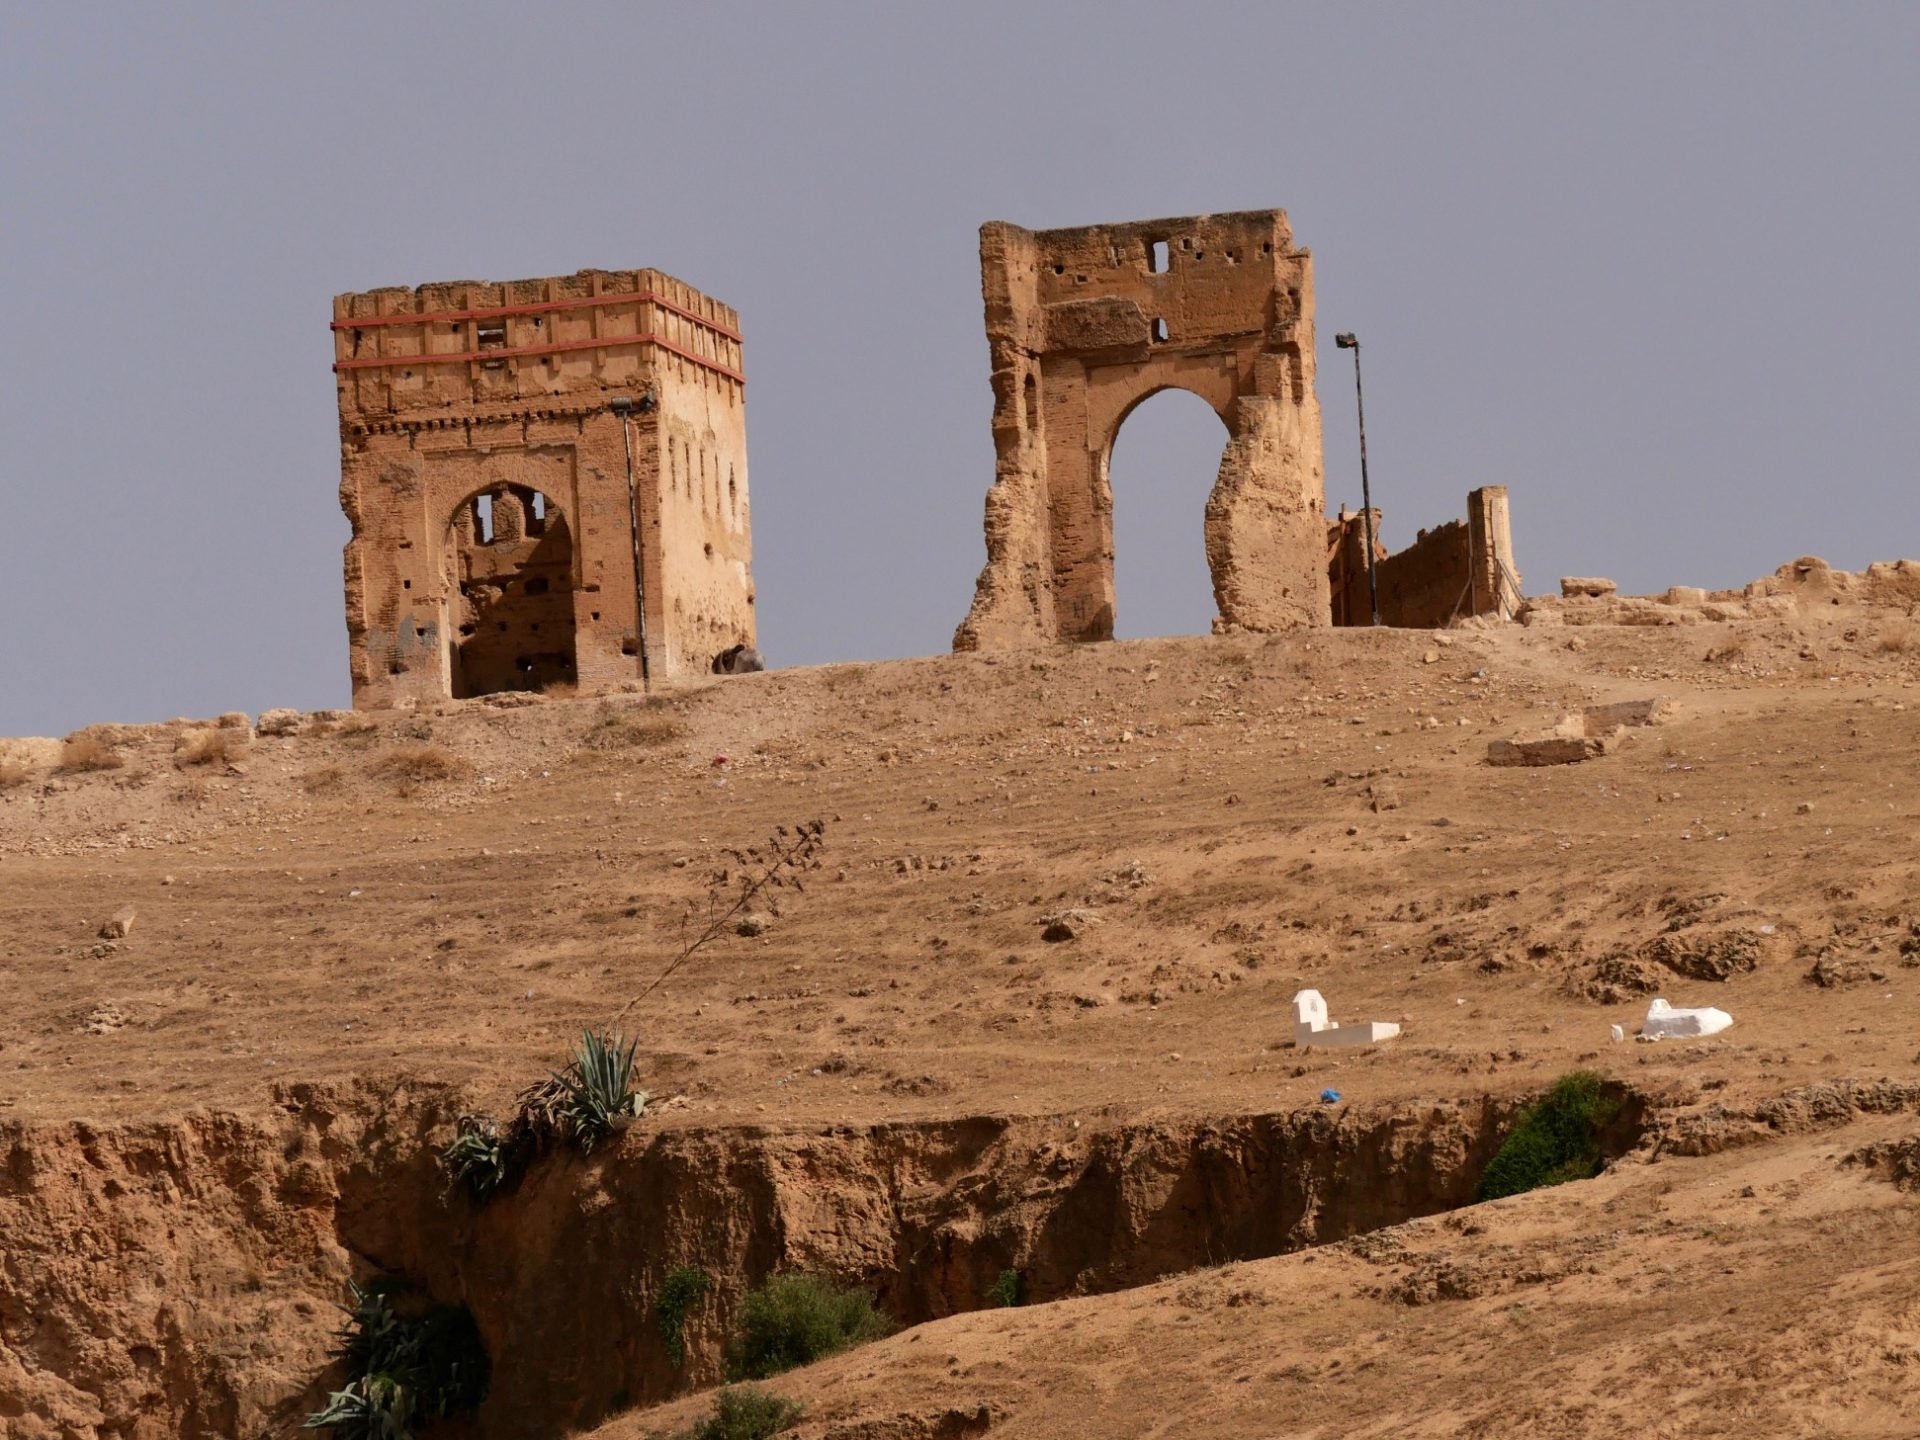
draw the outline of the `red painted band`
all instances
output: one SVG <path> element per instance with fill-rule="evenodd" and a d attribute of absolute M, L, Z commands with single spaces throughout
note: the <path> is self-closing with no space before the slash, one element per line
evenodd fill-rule
<path fill-rule="evenodd" d="M 329 327 L 335 331 L 408 323 L 448 322 L 534 314 L 627 303 L 654 303 L 739 342 L 743 339 L 739 332 L 724 323 L 704 316 L 651 290 L 618 294 L 583 297 L 514 306 L 438 312 L 392 313 L 334 320 Z"/>

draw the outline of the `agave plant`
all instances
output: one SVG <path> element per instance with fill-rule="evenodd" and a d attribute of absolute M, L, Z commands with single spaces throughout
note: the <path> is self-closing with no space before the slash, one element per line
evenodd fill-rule
<path fill-rule="evenodd" d="M 633 1084 L 637 1043 L 625 1041 L 618 1032 L 604 1035 L 585 1030 L 568 1066 L 551 1077 L 559 1087 L 562 1111 L 578 1148 L 585 1154 L 620 1125 L 642 1113 L 648 1096 Z"/>
<path fill-rule="evenodd" d="M 461 1116 L 457 1136 L 440 1152 L 440 1162 L 451 1184 L 463 1185 L 475 1201 L 483 1202 L 506 1184 L 509 1174 L 506 1148 L 493 1121 L 486 1116 Z"/>
<path fill-rule="evenodd" d="M 302 1429 L 329 1429 L 338 1440 L 413 1440 L 417 1428 L 478 1404 L 487 1388 L 491 1366 L 471 1316 L 464 1307 L 436 1306 L 403 1315 L 394 1310 L 387 1287 L 376 1283 L 364 1289 L 350 1283 L 346 1322 L 335 1350 L 349 1374 L 348 1385 L 330 1394 L 325 1405 L 305 1418 Z"/>

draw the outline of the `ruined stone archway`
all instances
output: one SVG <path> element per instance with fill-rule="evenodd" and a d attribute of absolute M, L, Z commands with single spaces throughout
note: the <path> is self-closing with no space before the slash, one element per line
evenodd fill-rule
<path fill-rule="evenodd" d="M 996 221 L 981 228 L 982 283 L 993 370 L 996 476 L 986 507 L 987 559 L 969 615 L 955 634 L 957 650 L 1111 638 L 1114 604 L 1111 499 L 1105 470 L 1112 439 L 1126 413 L 1147 396 L 1168 386 L 1194 390 L 1220 414 L 1230 434 L 1204 520 L 1220 625 L 1262 631 L 1327 624 L 1329 609 L 1319 415 L 1313 387 L 1313 313 L 1309 256 L 1295 247 L 1283 213 L 1263 210 L 1034 233 Z"/>
<path fill-rule="evenodd" d="M 447 670 L 453 697 L 462 698 L 510 690 L 535 691 L 576 683 L 574 544 L 566 515 L 541 491 L 499 482 L 469 495 L 456 506 L 447 526 L 446 565 L 449 649 Z"/>
<path fill-rule="evenodd" d="M 1114 572 L 1115 602 L 1111 629 L 1114 639 L 1208 633 L 1219 610 L 1205 543 L 1204 517 L 1229 437 L 1223 416 L 1203 398 L 1182 386 L 1166 386 L 1138 400 L 1120 417 L 1102 460 L 1101 495 L 1110 496 L 1111 564 Z"/>

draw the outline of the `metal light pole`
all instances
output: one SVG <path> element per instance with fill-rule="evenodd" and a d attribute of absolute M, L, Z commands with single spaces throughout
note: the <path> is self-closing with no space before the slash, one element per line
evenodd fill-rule
<path fill-rule="evenodd" d="M 1365 516 L 1366 555 L 1372 625 L 1378 627 L 1381 622 L 1378 602 L 1373 511 L 1371 506 L 1364 421 L 1364 403 L 1361 380 L 1360 347 L 1357 337 L 1352 331 L 1336 334 L 1335 341 L 1337 348 L 1353 350 L 1354 356 L 1360 459 L 1363 488 L 1363 512 Z"/>

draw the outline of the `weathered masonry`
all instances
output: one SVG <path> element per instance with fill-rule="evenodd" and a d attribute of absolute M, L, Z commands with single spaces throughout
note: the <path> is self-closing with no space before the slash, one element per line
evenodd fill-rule
<path fill-rule="evenodd" d="M 996 473 L 985 506 L 987 561 L 953 645 L 968 650 L 1111 639 L 1115 620 L 1113 495 L 1108 471 L 1115 438 L 1130 411 L 1159 390 L 1184 387 L 1208 401 L 1230 435 L 1204 513 L 1205 546 L 1217 610 L 1215 630 L 1273 631 L 1297 627 L 1372 623 L 1362 515 L 1325 518 L 1321 419 L 1315 392 L 1314 303 L 1309 252 L 1295 246 L 1284 212 L 1268 210 L 1034 232 L 996 221 L 981 229 L 982 288 L 991 359 Z M 1489 486 L 1469 495 L 1467 519 L 1421 532 L 1413 547 L 1392 556 L 1375 540 L 1382 623 L 1434 627 L 1470 615 L 1512 617 L 1521 599 L 1512 553 L 1506 489 Z"/>
<path fill-rule="evenodd" d="M 1327 623 L 1329 609 L 1320 416 L 1314 385 L 1313 297 L 1309 254 L 1296 246 L 1282 211 L 1256 211 L 1036 232 L 996 221 L 981 227 L 981 269 L 992 369 L 996 474 L 985 512 L 988 559 L 954 646 L 969 649 L 1112 638 L 1114 621 L 1113 504 L 1108 468 L 1114 438 L 1130 410 L 1162 388 L 1184 387 L 1208 402 L 1225 422 L 1230 437 L 1205 512 L 1205 541 L 1220 627 L 1265 631 Z"/>
<path fill-rule="evenodd" d="M 345 597 L 355 706 L 566 686 L 589 690 L 707 670 L 722 651 L 755 641 L 741 335 L 734 310 L 655 270 L 598 271 L 504 283 L 454 282 L 341 295 L 334 302 L 335 357 L 342 450 L 341 505 L 353 529 L 345 554 Z"/>
<path fill-rule="evenodd" d="M 1408 628 L 1439 628 L 1463 617 L 1486 616 L 1512 620 L 1522 605 L 1521 578 L 1514 567 L 1507 488 L 1489 485 L 1468 493 L 1466 518 L 1418 532 L 1414 545 L 1392 554 L 1380 542 L 1381 513 L 1375 509 L 1373 525 L 1380 618 L 1383 625 Z M 1366 563 L 1366 516 L 1343 511 L 1328 523 L 1328 554 L 1333 624 L 1366 625 L 1372 622 Z"/>

